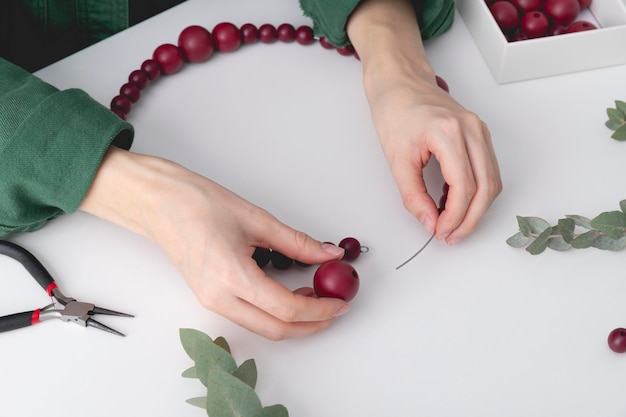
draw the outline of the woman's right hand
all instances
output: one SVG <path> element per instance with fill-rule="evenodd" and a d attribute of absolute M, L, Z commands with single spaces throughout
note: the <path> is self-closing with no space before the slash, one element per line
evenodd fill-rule
<path fill-rule="evenodd" d="M 343 257 L 343 249 L 331 244 L 324 244 L 282 223 L 266 211 L 252 204 L 214 182 L 170 161 L 111 148 L 106 155 L 89 192 L 80 209 L 123 226 L 153 240 L 176 267 L 203 306 L 254 332 L 273 340 L 277 340 L 307 335 L 325 328 L 337 317 L 348 311 L 348 304 L 340 299 L 314 297 L 311 290 L 291 291 L 266 275 L 251 257 L 256 247 L 272 248 L 290 257 L 309 264 L 316 264 Z"/>

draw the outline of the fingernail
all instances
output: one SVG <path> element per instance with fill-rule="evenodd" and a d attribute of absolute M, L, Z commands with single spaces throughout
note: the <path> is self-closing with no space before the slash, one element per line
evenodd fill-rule
<path fill-rule="evenodd" d="M 451 246 L 455 244 L 461 239 L 457 237 L 452 237 L 451 239 L 447 239 L 446 242 L 446 244 Z"/>
<path fill-rule="evenodd" d="M 450 235 L 450 232 L 447 232 L 440 234 L 435 237 L 439 240 L 443 240 L 447 239 Z"/>
<path fill-rule="evenodd" d="M 348 312 L 350 308 L 348 304 L 344 304 L 335 312 L 334 317 L 338 317 Z"/>
<path fill-rule="evenodd" d="M 344 249 L 340 247 L 330 243 L 322 243 L 322 249 L 326 252 L 334 256 L 338 256 L 343 255 L 344 251 Z"/>
<path fill-rule="evenodd" d="M 428 216 L 424 215 L 419 218 L 420 222 L 423 226 L 430 234 L 434 233 L 434 224 L 432 220 Z"/>

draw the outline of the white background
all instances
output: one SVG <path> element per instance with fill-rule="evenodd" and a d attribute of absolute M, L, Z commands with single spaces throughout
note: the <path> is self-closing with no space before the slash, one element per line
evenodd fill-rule
<path fill-rule="evenodd" d="M 0 335 L 0 415 L 13 416 L 202 416 L 204 411 L 184 403 L 187 398 L 204 395 L 200 382 L 179 376 L 191 363 L 179 343 L 178 328 L 190 327 L 228 339 L 238 363 L 254 357 L 259 371 L 258 393 L 264 405 L 283 403 L 295 417 L 343 416 L 620 417 L 626 415 L 626 356 L 610 352 L 605 339 L 613 328 L 626 326 L 624 254 L 595 250 L 547 251 L 537 257 L 506 245 L 504 240 L 517 231 L 516 215 L 540 216 L 554 224 L 564 214 L 594 215 L 616 208 L 623 197 L 626 145 L 610 139 L 605 110 L 617 99 L 626 99 L 624 66 L 497 86 L 458 14 L 453 30 L 426 44 L 432 62 L 457 100 L 480 115 L 491 129 L 506 188 L 472 236 L 452 247 L 434 241 L 418 258 L 397 272 L 395 268 L 427 240 L 427 233 L 404 209 L 371 125 L 358 61 L 314 45 L 281 44 L 248 46 L 232 54 L 216 55 L 207 63 L 187 66 L 178 74 L 162 78 L 147 90 L 128 118 L 136 127 L 135 151 L 168 157 L 210 177 L 318 239 L 338 242 L 342 237 L 355 236 L 372 250 L 354 263 L 361 277 L 361 289 L 349 312 L 322 333 L 296 340 L 271 342 L 249 332 L 202 308 L 172 266 L 151 242 L 84 213 L 63 216 L 37 232 L 11 238 L 39 256 L 67 295 L 136 315 L 135 319 L 103 318 L 103 322 L 129 335 L 124 338 L 55 321 Z M 295 0 L 190 0 L 185 4 L 37 73 L 59 88 L 81 87 L 106 106 L 132 71 L 161 43 L 175 43 L 181 29 L 194 23 L 211 29 L 219 21 L 306 24 Z M 2 314 L 28 310 L 48 304 L 45 294 L 15 261 L 0 257 Z M 289 287 L 311 286 L 313 269 L 269 273 Z M 434 160 L 426 174 L 437 199 L 442 181 Z"/>

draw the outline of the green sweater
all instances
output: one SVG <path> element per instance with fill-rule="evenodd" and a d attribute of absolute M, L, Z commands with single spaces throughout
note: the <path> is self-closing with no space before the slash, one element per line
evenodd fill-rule
<path fill-rule="evenodd" d="M 112 144 L 129 150 L 133 139 L 133 128 L 80 90 L 74 89 L 60 91 L 3 58 L 19 61 L 10 51 L 20 47 L 21 38 L 0 21 L 0 139 L 0 237 L 38 229 L 48 221 L 62 214 L 76 211 L 88 190 L 105 152 Z M 22 10 L 28 5 L 33 9 L 32 15 L 45 20 L 32 23 L 31 28 L 42 27 L 42 32 L 32 34 L 34 38 L 44 41 L 50 37 L 62 40 L 69 33 L 90 33 L 82 43 L 71 46 L 76 49 L 103 38 L 130 25 L 129 10 L 136 10 L 140 0 L 118 1 L 103 2 L 99 0 L 68 1 L 0 0 L 0 19 L 11 20 L 6 11 Z M 346 21 L 360 0 L 300 0 L 304 13 L 312 18 L 317 36 L 325 36 L 337 46 L 349 43 L 345 30 Z M 453 0 L 414 0 L 420 21 L 424 39 L 436 36 L 450 27 L 454 13 Z M 47 3 L 46 13 L 36 13 L 43 3 Z M 116 5 L 111 10 L 104 7 L 88 7 L 105 4 Z M 162 3 L 177 3 L 181 0 L 163 0 Z M 145 1 L 153 5 L 155 0 Z"/>

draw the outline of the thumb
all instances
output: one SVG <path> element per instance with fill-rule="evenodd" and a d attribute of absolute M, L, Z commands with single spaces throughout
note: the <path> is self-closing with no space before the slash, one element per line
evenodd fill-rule
<path fill-rule="evenodd" d="M 291 258 L 307 264 L 319 264 L 330 260 L 341 259 L 344 254 L 345 250 L 331 243 L 324 243 L 317 240 L 302 232 L 283 225 L 278 232 L 272 235 L 268 242 L 271 249 L 279 252 Z"/>

